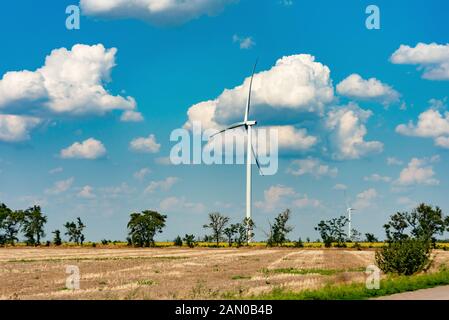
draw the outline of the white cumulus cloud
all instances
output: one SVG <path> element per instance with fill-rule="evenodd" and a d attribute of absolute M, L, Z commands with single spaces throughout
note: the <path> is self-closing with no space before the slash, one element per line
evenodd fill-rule
<path fill-rule="evenodd" d="M 291 166 L 288 170 L 289 173 L 296 176 L 301 176 L 309 174 L 317 178 L 324 176 L 336 177 L 338 173 L 338 168 L 333 168 L 327 165 L 321 163 L 320 159 L 310 158 L 305 159 L 293 160 Z"/>
<path fill-rule="evenodd" d="M 417 123 L 415 124 L 411 121 L 407 124 L 401 124 L 396 127 L 396 132 L 403 135 L 410 136 L 422 137 L 427 138 L 433 138 L 436 145 L 445 148 L 449 148 L 448 142 L 449 138 L 449 112 L 441 112 L 438 110 L 432 108 L 424 112 L 419 115 Z"/>
<path fill-rule="evenodd" d="M 381 82 L 375 78 L 371 78 L 367 80 L 363 79 L 360 75 L 356 74 L 352 74 L 345 79 L 337 85 L 337 92 L 341 95 L 356 99 L 367 100 L 373 100 L 378 101 L 384 104 L 388 104 L 396 102 L 399 100 L 400 94 L 390 86 Z"/>
<path fill-rule="evenodd" d="M 39 119 L 34 117 L 20 116 L 5 114 L 0 114 L 0 141 L 11 142 L 17 142 L 27 140 L 30 138 L 29 134 L 32 129 L 38 125 L 42 121 Z"/>
<path fill-rule="evenodd" d="M 383 143 L 376 141 L 366 141 L 365 138 L 367 131 L 365 124 L 372 114 L 371 111 L 362 109 L 355 104 L 352 103 L 343 107 L 334 107 L 328 114 L 326 124 L 327 128 L 331 131 L 331 139 L 334 150 L 333 157 L 340 160 L 347 159 L 358 159 L 366 155 L 374 153 L 379 153 L 383 151 Z"/>
<path fill-rule="evenodd" d="M 391 62 L 395 64 L 405 64 L 418 65 L 419 69 L 423 70 L 423 78 L 430 80 L 449 80 L 449 44 L 442 44 L 432 43 L 428 44 L 424 43 L 418 43 L 414 48 L 407 45 L 401 45 L 398 50 L 395 51 L 391 57 Z"/>
<path fill-rule="evenodd" d="M 154 181 L 150 182 L 150 183 L 144 191 L 144 193 L 148 194 L 153 193 L 158 190 L 167 191 L 171 189 L 179 180 L 179 178 L 175 177 L 167 177 L 166 179 L 159 181 Z"/>
<path fill-rule="evenodd" d="M 72 185 L 74 181 L 74 179 L 72 176 L 71 178 L 64 180 L 58 181 L 54 183 L 53 187 L 50 188 L 45 190 L 45 193 L 51 195 L 58 195 L 67 191 Z"/>
<path fill-rule="evenodd" d="M 254 77 L 252 96 L 252 112 L 264 117 L 281 117 L 286 121 L 284 111 L 323 113 L 325 105 L 334 100 L 334 93 L 329 67 L 315 61 L 315 57 L 305 54 L 298 55 L 286 56 L 278 60 L 270 70 L 256 73 Z M 235 121 L 242 121 L 246 104 L 250 81 L 250 76 L 242 84 L 232 89 L 225 89 L 221 95 L 215 99 L 199 103 L 189 108 L 188 113 L 189 118 L 184 127 L 191 128 L 193 120 L 201 122 L 204 128 L 218 128 Z"/>
<path fill-rule="evenodd" d="M 79 191 L 78 196 L 78 197 L 86 199 L 92 199 L 96 197 L 96 196 L 93 191 L 94 190 L 92 186 L 86 185 Z"/>
<path fill-rule="evenodd" d="M 70 146 L 62 150 L 61 150 L 60 154 L 61 158 L 65 159 L 69 159 L 73 158 L 78 159 L 87 159 L 91 160 L 96 159 L 103 157 L 106 153 L 106 149 L 102 143 L 102 142 L 93 138 L 90 138 L 82 142 L 76 142 Z"/>
<path fill-rule="evenodd" d="M 370 188 L 358 194 L 354 203 L 353 206 L 356 210 L 360 210 L 365 209 L 373 205 L 373 201 L 378 198 L 378 194 L 376 190 L 372 188 Z"/>
<path fill-rule="evenodd" d="M 133 139 L 130 143 L 130 149 L 136 152 L 149 153 L 155 153 L 159 152 L 161 145 L 157 143 L 156 138 L 154 134 L 151 134 L 147 137 L 141 137 Z"/>
<path fill-rule="evenodd" d="M 204 15 L 214 15 L 218 13 L 227 5 L 238 1 L 235 0 L 190 0 L 186 1 L 174 0 L 81 0 L 80 4 L 84 15 L 95 16 L 105 18 L 133 18 L 143 20 L 156 25 L 178 25 L 189 21 Z"/>
<path fill-rule="evenodd" d="M 164 212 L 187 213 L 204 213 L 206 210 L 206 206 L 201 203 L 197 203 L 188 201 L 185 197 L 169 197 L 162 200 L 159 205 L 160 209 Z"/>
<path fill-rule="evenodd" d="M 307 208 L 306 207 L 314 208 L 323 207 L 320 201 L 315 199 L 309 198 L 307 194 L 302 195 L 296 192 L 293 188 L 282 185 L 275 185 L 264 191 L 264 197 L 263 201 L 257 201 L 255 204 L 256 207 L 266 212 L 272 212 L 275 210 L 280 210 L 286 207 Z"/>
<path fill-rule="evenodd" d="M 237 35 L 233 35 L 233 42 L 239 44 L 240 49 L 250 49 L 256 45 L 254 44 L 256 44 L 252 38 L 253 37 L 241 37 Z"/>
<path fill-rule="evenodd" d="M 399 177 L 394 183 L 400 186 L 425 185 L 433 186 L 434 185 L 439 185 L 440 181 L 435 177 L 435 173 L 431 164 L 439 161 L 439 156 L 435 156 L 431 158 L 414 158 L 409 162 L 407 167 L 402 170 Z"/>
<path fill-rule="evenodd" d="M 148 168 L 142 168 L 133 174 L 133 177 L 138 180 L 143 180 L 147 175 L 151 173 L 151 170 Z"/>

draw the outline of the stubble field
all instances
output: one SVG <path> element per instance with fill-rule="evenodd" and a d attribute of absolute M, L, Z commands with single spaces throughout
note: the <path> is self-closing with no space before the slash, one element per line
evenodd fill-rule
<path fill-rule="evenodd" d="M 365 282 L 365 267 L 374 263 L 374 250 L 328 249 L 261 248 L 220 249 L 204 248 L 166 248 L 146 249 L 124 248 L 2 248 L 0 252 L 0 299 L 211 299 L 250 298 L 280 287 L 297 291 L 318 288 L 329 284 Z M 77 266 L 80 271 L 80 290 L 70 290 L 66 288 L 67 266 Z M 433 267 L 435 271 L 440 265 L 449 263 L 449 252 L 439 250 L 434 252 L 435 257 Z"/>

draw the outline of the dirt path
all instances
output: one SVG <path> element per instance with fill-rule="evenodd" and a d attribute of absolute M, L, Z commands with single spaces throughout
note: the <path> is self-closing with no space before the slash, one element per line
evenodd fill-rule
<path fill-rule="evenodd" d="M 397 294 L 392 295 L 379 298 L 375 300 L 449 300 L 449 286 L 442 286 L 434 288 L 418 290 L 416 291 Z"/>

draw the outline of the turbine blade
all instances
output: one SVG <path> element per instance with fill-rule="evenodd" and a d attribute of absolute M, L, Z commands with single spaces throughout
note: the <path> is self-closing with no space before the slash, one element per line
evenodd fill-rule
<path fill-rule="evenodd" d="M 229 127 L 218 132 L 212 135 L 209 139 L 210 140 L 216 136 L 227 131 L 241 127 L 245 127 L 246 126 L 245 122 L 242 122 L 234 124 Z"/>
<path fill-rule="evenodd" d="M 256 153 L 254 149 L 254 147 L 255 146 L 251 145 L 252 152 L 254 157 L 261 176 L 264 176 L 263 172 L 261 167 Z"/>
<path fill-rule="evenodd" d="M 252 87 L 254 76 L 258 62 L 258 58 L 257 58 L 253 69 L 251 78 L 250 83 L 248 98 L 247 105 L 245 113 L 244 122 L 247 122 L 248 120 L 250 109 L 251 101 Z"/>

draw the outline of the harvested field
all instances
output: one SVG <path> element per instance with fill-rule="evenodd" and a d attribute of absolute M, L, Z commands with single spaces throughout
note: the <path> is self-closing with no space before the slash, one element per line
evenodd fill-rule
<path fill-rule="evenodd" d="M 349 283 L 355 281 L 364 281 L 365 277 L 364 271 L 367 266 L 374 263 L 374 250 L 330 249 L 258 248 L 224 249 L 200 248 L 191 249 L 177 248 L 137 249 L 129 248 L 4 248 L 0 250 L 0 299 L 211 299 L 244 298 L 270 291 L 275 288 L 284 287 L 296 290 L 318 288 L 329 283 Z M 80 290 L 70 290 L 66 289 L 66 266 L 77 266 L 80 271 Z M 435 263 L 433 268 L 449 263 L 449 252 L 435 250 Z"/>

